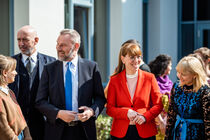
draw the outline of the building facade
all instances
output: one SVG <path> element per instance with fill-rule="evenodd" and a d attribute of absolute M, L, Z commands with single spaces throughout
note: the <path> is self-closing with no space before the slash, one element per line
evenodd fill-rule
<path fill-rule="evenodd" d="M 207 0 L 198 1 L 200 0 L 0 0 L 0 16 L 1 20 L 0 25 L 0 40 L 1 44 L 0 49 L 0 53 L 6 55 L 13 55 L 19 52 L 16 39 L 16 35 L 19 28 L 24 25 L 31 25 L 37 29 L 40 40 L 38 44 L 38 51 L 56 57 L 56 40 L 59 34 L 59 31 L 65 28 L 75 28 L 81 35 L 82 41 L 80 51 L 80 56 L 92 60 L 97 61 L 101 72 L 104 85 L 106 84 L 118 63 L 118 54 L 122 43 L 129 39 L 135 39 L 139 41 L 142 47 L 144 60 L 147 63 L 154 59 L 158 54 L 169 54 L 172 58 L 173 68 L 170 77 L 174 82 L 176 79 L 176 74 L 175 67 L 179 59 L 187 54 L 192 53 L 194 49 L 204 46 L 209 47 L 208 42 L 210 39 L 209 33 L 210 29 L 210 2 Z"/>

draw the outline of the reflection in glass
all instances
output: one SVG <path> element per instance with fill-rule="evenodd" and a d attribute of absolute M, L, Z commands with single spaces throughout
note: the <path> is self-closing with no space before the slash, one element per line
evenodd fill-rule
<path fill-rule="evenodd" d="M 210 42 L 210 30 L 204 30 L 203 33 L 203 46 L 210 48 L 210 44 L 209 46 Z M 202 47 L 201 45 L 200 47 Z"/>
<path fill-rule="evenodd" d="M 74 7 L 74 28 L 81 36 L 81 42 L 79 52 L 78 52 L 80 56 L 84 58 L 88 58 L 88 10 L 87 8 L 79 7 Z"/>
<path fill-rule="evenodd" d="M 182 42 L 182 49 L 181 47 L 182 56 L 181 54 L 182 57 L 187 55 L 193 52 L 194 44 L 194 28 L 193 24 L 183 24 L 182 27 L 182 40 L 181 38 Z"/>
<path fill-rule="evenodd" d="M 64 6 L 65 16 L 65 28 L 68 28 L 70 24 L 69 20 L 70 22 L 69 15 L 69 5 L 68 0 L 65 0 Z"/>
<path fill-rule="evenodd" d="M 144 2 L 146 3 L 143 3 L 143 46 L 145 46 L 141 49 L 143 49 L 143 59 L 146 63 L 147 61 L 147 59 L 148 55 L 147 57 L 148 53 L 147 51 L 148 45 L 148 3 Z"/>
<path fill-rule="evenodd" d="M 197 0 L 197 20 L 210 20 L 210 0 Z M 184 1 L 186 0 L 182 0 Z"/>
<path fill-rule="evenodd" d="M 182 21 L 193 21 L 194 19 L 194 0 L 182 0 Z"/>

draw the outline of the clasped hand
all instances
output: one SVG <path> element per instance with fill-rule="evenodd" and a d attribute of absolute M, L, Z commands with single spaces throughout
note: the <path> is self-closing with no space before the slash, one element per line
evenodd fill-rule
<path fill-rule="evenodd" d="M 64 122 L 68 122 L 66 123 L 73 121 L 75 119 L 77 112 L 66 110 L 59 110 L 58 115 L 57 113 L 57 118 L 58 118 L 64 121 Z"/>
<path fill-rule="evenodd" d="M 78 109 L 81 110 L 83 110 L 83 113 L 78 113 L 73 111 L 65 110 L 59 110 L 57 117 L 58 118 L 59 118 L 65 122 L 68 122 L 66 123 L 76 120 L 79 120 L 83 122 L 87 121 L 90 117 L 94 115 L 94 110 L 93 112 L 92 108 L 86 106 L 82 106 Z M 78 119 L 77 118 L 78 116 Z"/>
<path fill-rule="evenodd" d="M 129 120 L 134 122 L 140 125 L 144 123 L 146 121 L 143 115 L 142 115 L 135 111 L 131 109 L 129 109 L 127 115 L 127 116 L 129 119 Z"/>
<path fill-rule="evenodd" d="M 83 122 L 87 121 L 88 119 L 94 115 L 94 112 L 92 108 L 86 106 L 82 106 L 78 109 L 81 110 L 83 110 L 83 113 L 78 113 L 77 116 L 78 114 L 78 119 Z"/>

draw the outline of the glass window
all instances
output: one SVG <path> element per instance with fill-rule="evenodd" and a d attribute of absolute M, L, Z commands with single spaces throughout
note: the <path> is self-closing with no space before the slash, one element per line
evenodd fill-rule
<path fill-rule="evenodd" d="M 203 33 L 203 46 L 199 46 L 201 47 L 205 46 L 206 47 L 210 47 L 210 30 L 204 30 Z"/>
<path fill-rule="evenodd" d="M 181 51 L 182 53 L 182 57 L 187 55 L 193 52 L 194 46 L 194 25 L 192 24 L 183 24 L 182 27 L 182 36 L 181 34 L 182 40 L 181 38 L 182 42 L 182 49 L 181 47 L 182 51 Z"/>
<path fill-rule="evenodd" d="M 64 6 L 65 14 L 65 27 L 68 28 L 70 24 L 69 13 L 69 5 L 68 0 L 65 0 Z"/>
<path fill-rule="evenodd" d="M 197 19 L 200 20 L 210 20 L 210 0 L 197 0 Z"/>
<path fill-rule="evenodd" d="M 182 0 L 182 21 L 193 21 L 194 19 L 194 0 Z"/>
<path fill-rule="evenodd" d="M 143 53 L 143 59 L 147 64 L 148 60 L 147 62 L 147 56 L 148 50 L 147 52 L 148 44 L 148 3 L 145 1 L 143 4 L 143 49 L 142 47 Z"/>
<path fill-rule="evenodd" d="M 79 33 L 81 36 L 81 42 L 79 52 L 78 52 L 80 56 L 84 58 L 88 58 L 88 9 L 83 7 L 76 7 L 75 5 L 74 10 L 74 29 L 79 32 Z"/>

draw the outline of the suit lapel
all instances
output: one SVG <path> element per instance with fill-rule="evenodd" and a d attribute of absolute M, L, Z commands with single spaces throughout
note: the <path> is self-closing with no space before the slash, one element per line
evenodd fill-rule
<path fill-rule="evenodd" d="M 63 62 L 58 60 L 57 61 L 57 62 L 54 68 L 56 70 L 58 67 L 58 76 L 60 77 L 57 77 L 57 80 L 62 81 L 63 81 L 63 82 L 59 82 L 58 87 L 58 89 L 60 89 L 59 93 L 60 91 L 61 93 L 61 99 L 64 104 L 65 104 L 65 91 L 64 82 L 63 69 Z"/>
<path fill-rule="evenodd" d="M 128 87 L 126 77 L 126 73 L 124 69 L 120 74 L 120 80 L 121 78 L 120 84 L 121 82 L 121 87 L 123 88 L 124 92 L 122 93 L 125 93 L 131 103 L 133 103 L 133 102 L 130 95 Z"/>
<path fill-rule="evenodd" d="M 39 68 L 39 81 L 41 79 L 41 75 L 43 71 L 43 68 L 45 64 L 45 61 L 43 60 L 45 60 L 43 56 L 42 56 L 39 52 L 37 56 L 39 65 L 38 64 Z"/>
<path fill-rule="evenodd" d="M 81 86 L 83 82 L 81 81 L 85 81 L 83 79 L 83 76 L 84 78 L 82 70 L 83 68 L 83 64 L 81 63 L 84 63 L 82 59 L 79 57 L 78 58 L 78 104 L 81 97 Z"/>
<path fill-rule="evenodd" d="M 143 75 L 141 70 L 139 68 L 138 73 L 138 78 L 136 86 L 136 88 L 133 99 L 133 102 L 135 102 L 136 96 L 139 96 L 136 94 L 140 93 L 140 91 L 142 88 L 144 81 L 144 75 Z"/>
<path fill-rule="evenodd" d="M 17 72 L 18 73 L 16 78 L 17 78 L 16 82 L 17 86 L 16 84 L 17 88 L 17 90 L 16 94 L 18 95 L 16 95 L 18 98 L 19 92 L 20 78 L 20 72 L 21 74 L 20 69 L 20 64 L 22 60 L 21 61 L 22 56 L 20 52 L 17 56 L 16 60 L 17 60 L 16 70 Z"/>

